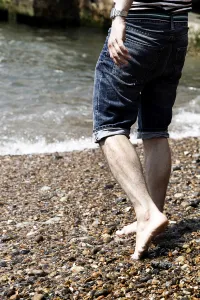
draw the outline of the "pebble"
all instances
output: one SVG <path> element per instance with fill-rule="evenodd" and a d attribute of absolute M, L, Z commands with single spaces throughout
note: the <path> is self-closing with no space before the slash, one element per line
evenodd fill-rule
<path fill-rule="evenodd" d="M 190 154 L 190 152 L 188 151 L 184 151 L 184 155 L 186 156 Z"/>
<path fill-rule="evenodd" d="M 122 197 L 120 197 L 115 200 L 115 201 L 117 204 L 126 203 L 127 201 L 127 199 Z"/>
<path fill-rule="evenodd" d="M 190 267 L 186 264 L 185 263 L 182 267 L 181 265 L 181 269 L 184 270 L 188 269 Z"/>
<path fill-rule="evenodd" d="M 99 252 L 102 248 L 98 246 L 92 249 L 92 254 L 94 255 Z"/>
<path fill-rule="evenodd" d="M 8 220 L 7 223 L 9 225 L 15 225 L 17 223 L 13 220 Z"/>
<path fill-rule="evenodd" d="M 186 207 L 186 209 L 187 213 L 189 211 L 193 209 L 191 208 L 193 207 L 190 206 Z"/>
<path fill-rule="evenodd" d="M 16 300 L 20 299 L 20 296 L 17 294 L 13 295 L 8 299 L 12 300 Z"/>
<path fill-rule="evenodd" d="M 197 208 L 200 203 L 200 199 L 196 199 L 196 200 L 190 202 L 189 205 L 194 208 Z"/>
<path fill-rule="evenodd" d="M 84 267 L 80 266 L 79 266 L 74 263 L 71 269 L 72 272 L 77 274 L 78 273 L 83 272 L 84 271 Z"/>
<path fill-rule="evenodd" d="M 177 255 L 179 253 L 178 250 L 174 250 L 172 253 L 173 255 Z"/>
<path fill-rule="evenodd" d="M 92 227 L 97 228 L 98 228 L 100 221 L 99 223 L 99 219 L 95 219 L 92 224 Z"/>
<path fill-rule="evenodd" d="M 41 300 L 45 297 L 41 294 L 35 294 L 32 299 L 33 300 Z"/>
<path fill-rule="evenodd" d="M 125 212 L 129 212 L 132 208 L 133 207 L 126 207 L 125 210 Z"/>
<path fill-rule="evenodd" d="M 69 199 L 69 197 L 65 196 L 61 198 L 60 197 L 60 202 L 67 202 Z"/>
<path fill-rule="evenodd" d="M 30 237 L 34 236 L 38 234 L 38 231 L 32 231 L 28 232 L 26 236 L 29 237 Z"/>
<path fill-rule="evenodd" d="M 18 228 L 22 228 L 28 226 L 33 225 L 33 222 L 29 221 L 31 222 L 25 222 L 17 223 L 16 226 Z"/>
<path fill-rule="evenodd" d="M 112 239 L 112 237 L 108 234 L 107 233 L 102 235 L 103 240 L 105 243 L 109 243 Z"/>
<path fill-rule="evenodd" d="M 114 184 L 106 184 L 104 187 L 105 190 L 109 189 L 113 189 L 114 188 Z"/>
<path fill-rule="evenodd" d="M 12 297 L 10 296 L 15 295 L 16 291 L 16 290 L 17 289 L 13 288 L 8 291 L 5 292 L 7 293 L 5 293 L 7 297 Z"/>
<path fill-rule="evenodd" d="M 176 261 L 182 264 L 184 263 L 185 259 L 185 257 L 183 256 L 178 256 L 176 259 Z"/>
<path fill-rule="evenodd" d="M 161 262 L 153 261 L 152 260 L 151 265 L 153 268 L 163 269 L 166 270 L 171 268 L 172 266 L 172 264 L 170 262 L 166 261 Z"/>
<path fill-rule="evenodd" d="M 7 262 L 2 260 L 1 262 L 0 260 L 0 267 L 7 267 Z"/>
<path fill-rule="evenodd" d="M 102 274 L 99 272 L 93 272 L 91 276 L 93 278 L 97 278 L 101 276 Z"/>
<path fill-rule="evenodd" d="M 184 207 L 184 208 L 189 206 L 190 204 L 188 202 L 184 201 L 182 203 L 181 201 L 181 206 Z"/>
<path fill-rule="evenodd" d="M 41 235 L 40 235 L 36 237 L 35 240 L 38 244 L 39 243 L 43 241 L 44 241 L 44 237 Z"/>
<path fill-rule="evenodd" d="M 153 286 L 154 285 L 157 285 L 161 282 L 158 280 L 154 279 L 153 278 L 151 282 Z"/>
<path fill-rule="evenodd" d="M 152 276 L 150 275 L 148 275 L 139 279 L 140 282 L 147 282 L 147 281 L 152 279 Z"/>
<path fill-rule="evenodd" d="M 31 270 L 30 269 L 26 270 L 26 271 L 28 275 L 33 275 L 41 277 L 43 277 L 49 274 L 43 270 L 39 269 L 33 269 Z"/>
<path fill-rule="evenodd" d="M 6 242 L 11 240 L 14 238 L 12 236 L 4 235 L 1 237 L 1 242 Z"/>
<path fill-rule="evenodd" d="M 19 252 L 24 255 L 25 255 L 29 253 L 31 251 L 28 249 L 23 249 Z"/>
<path fill-rule="evenodd" d="M 43 186 L 40 190 L 41 192 L 45 192 L 50 190 L 52 188 L 48 186 Z"/>
<path fill-rule="evenodd" d="M 96 298 L 100 296 L 106 296 L 111 293 L 110 292 L 108 289 L 101 289 L 103 290 L 99 290 L 94 293 L 94 297 L 96 297 Z"/>
<path fill-rule="evenodd" d="M 191 252 L 193 250 L 191 248 L 187 248 L 186 252 L 187 254 Z"/>
<path fill-rule="evenodd" d="M 173 168 L 173 171 L 178 171 L 182 169 L 180 165 L 176 165 L 178 166 L 173 166 L 172 170 Z"/>
<path fill-rule="evenodd" d="M 176 193 L 175 195 L 174 193 L 174 198 L 177 199 L 181 199 L 185 196 L 184 195 L 183 193 Z"/>
<path fill-rule="evenodd" d="M 42 223 L 44 224 L 51 225 L 51 224 L 55 224 L 59 222 L 60 222 L 61 218 L 59 217 L 55 217 L 51 218 L 48 220 Z"/>

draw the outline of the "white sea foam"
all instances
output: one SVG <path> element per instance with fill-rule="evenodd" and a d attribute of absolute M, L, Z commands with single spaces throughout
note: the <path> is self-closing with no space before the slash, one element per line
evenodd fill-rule
<path fill-rule="evenodd" d="M 172 125 L 171 137 L 177 139 L 177 138 L 196 137 L 200 137 L 200 114 L 184 111 L 182 113 L 178 113 L 178 114 L 174 116 L 174 119 Z"/>
<path fill-rule="evenodd" d="M 33 142 L 22 140 L 24 141 L 17 140 L 13 142 L 7 142 L 0 145 L 0 155 L 14 155 L 35 154 L 47 153 L 62 152 L 69 152 L 77 150 L 82 151 L 80 150 L 96 148 L 97 146 L 98 145 L 93 142 L 92 138 L 87 138 L 83 139 L 83 138 L 75 140 L 70 140 L 62 142 L 47 143 L 45 139 L 41 137 L 37 142 Z"/>
<path fill-rule="evenodd" d="M 171 137 L 174 138 L 196 137 L 200 137 L 200 96 L 197 96 L 196 98 L 192 100 L 184 106 L 178 109 L 176 109 L 173 119 L 171 127 Z"/>

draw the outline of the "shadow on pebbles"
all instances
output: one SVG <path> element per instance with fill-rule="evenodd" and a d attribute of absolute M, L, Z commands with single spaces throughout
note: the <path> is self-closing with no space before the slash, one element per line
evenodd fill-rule
<path fill-rule="evenodd" d="M 166 231 L 161 235 L 155 238 L 142 261 L 134 261 L 130 259 L 135 243 L 135 235 L 120 238 L 115 235 L 116 230 L 133 221 L 135 217 L 133 209 L 126 196 L 112 177 L 100 150 L 90 150 L 79 152 L 40 155 L 6 156 L 0 158 L 1 165 L 0 182 L 1 191 L 0 196 L 0 227 L 0 299 L 31 299 L 35 300 L 46 299 L 162 299 L 179 299 L 183 300 L 200 298 L 199 284 L 200 280 L 200 221 L 200 140 L 195 138 L 171 141 L 173 156 L 173 169 L 166 201 L 165 213 L 169 219 L 170 223 Z M 139 143 L 136 147 L 142 158 L 142 147 Z"/>

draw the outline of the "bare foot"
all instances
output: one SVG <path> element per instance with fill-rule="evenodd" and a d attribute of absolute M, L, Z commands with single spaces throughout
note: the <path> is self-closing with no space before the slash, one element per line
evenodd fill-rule
<path fill-rule="evenodd" d="M 135 260 L 139 260 L 147 249 L 153 237 L 154 237 L 163 231 L 166 227 L 168 225 L 168 221 L 165 215 L 159 212 L 156 213 L 148 218 L 146 218 L 142 221 L 138 222 L 137 228 L 136 241 L 135 253 L 130 257 Z"/>
<path fill-rule="evenodd" d="M 134 222 L 128 225 L 123 227 L 122 230 L 120 230 L 116 231 L 116 235 L 120 236 L 125 235 L 127 235 L 131 233 L 136 233 L 137 229 L 137 222 Z"/>

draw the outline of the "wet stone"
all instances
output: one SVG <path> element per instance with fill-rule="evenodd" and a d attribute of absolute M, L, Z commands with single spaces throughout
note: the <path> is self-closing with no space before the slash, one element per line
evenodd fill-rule
<path fill-rule="evenodd" d="M 34 300 L 43 300 L 44 298 L 45 297 L 41 294 L 35 294 L 33 298 L 31 299 Z"/>
<path fill-rule="evenodd" d="M 104 187 L 105 190 L 112 189 L 114 188 L 114 184 L 106 184 Z"/>
<path fill-rule="evenodd" d="M 142 282 L 147 282 L 147 281 L 152 279 L 152 276 L 148 275 L 139 279 L 139 282 L 144 283 Z"/>
<path fill-rule="evenodd" d="M 20 251 L 18 250 L 14 250 L 12 253 L 12 257 L 14 257 L 20 255 Z"/>
<path fill-rule="evenodd" d="M 99 290 L 94 293 L 94 297 L 96 298 L 100 296 L 108 296 L 106 295 L 110 294 L 110 290 L 108 289 L 101 289 L 103 290 Z"/>
<path fill-rule="evenodd" d="M 36 237 L 35 240 L 38 244 L 39 243 L 43 241 L 44 239 L 45 238 L 41 235 L 40 235 Z"/>
<path fill-rule="evenodd" d="M 173 171 L 178 171 L 182 169 L 180 165 L 177 165 L 173 166 Z"/>
<path fill-rule="evenodd" d="M 34 269 L 32 270 L 27 270 L 27 274 L 30 275 L 38 276 L 39 277 L 43 277 L 49 274 L 43 270 L 38 269 Z"/>
<path fill-rule="evenodd" d="M 92 254 L 94 255 L 100 251 L 101 249 L 101 247 L 97 247 L 99 246 L 96 247 L 92 249 Z"/>
<path fill-rule="evenodd" d="M 25 255 L 31 252 L 30 251 L 29 249 L 23 249 L 19 252 L 24 255 Z"/>
<path fill-rule="evenodd" d="M 13 289 L 11 289 L 5 292 L 5 296 L 10 297 L 15 294 L 15 290 L 16 291 L 13 287 Z"/>
<path fill-rule="evenodd" d="M 127 201 L 127 199 L 122 197 L 120 197 L 115 200 L 115 201 L 117 204 L 126 203 Z"/>
<path fill-rule="evenodd" d="M 0 242 L 1 241 L 2 242 L 6 242 L 11 240 L 14 238 L 12 236 L 5 235 L 1 236 Z"/>
<path fill-rule="evenodd" d="M 156 269 L 157 267 L 157 269 L 161 269 L 166 270 L 171 268 L 172 266 L 172 264 L 171 263 L 166 261 L 162 262 L 152 261 L 151 264 L 152 267 Z"/>
<path fill-rule="evenodd" d="M 199 206 L 200 202 L 200 198 L 198 199 L 197 199 L 193 201 L 190 202 L 189 205 L 194 208 L 197 208 Z"/>
<path fill-rule="evenodd" d="M 7 262 L 2 260 L 1 262 L 0 260 L 0 267 L 7 267 Z"/>

